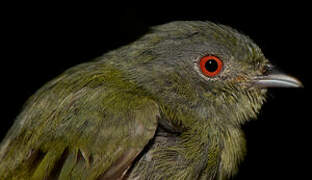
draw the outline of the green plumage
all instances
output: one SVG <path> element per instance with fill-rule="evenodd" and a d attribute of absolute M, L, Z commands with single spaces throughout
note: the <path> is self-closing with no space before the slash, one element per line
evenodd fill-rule
<path fill-rule="evenodd" d="M 23 110 L 16 119 L 14 124 L 0 145 L 0 179 L 135 179 L 224 179 L 235 174 L 239 163 L 245 155 L 245 142 L 240 127 L 246 121 L 255 117 L 265 99 L 265 89 L 250 86 L 254 77 L 263 74 L 265 68 L 269 63 L 255 44 L 247 37 L 228 27 L 208 22 L 174 22 L 154 27 L 151 31 L 133 43 L 110 52 L 92 61 L 71 68 L 39 89 L 26 103 Z M 220 74 L 212 78 L 204 76 L 198 69 L 198 59 L 203 56 L 213 54 L 223 59 L 224 67 Z"/>

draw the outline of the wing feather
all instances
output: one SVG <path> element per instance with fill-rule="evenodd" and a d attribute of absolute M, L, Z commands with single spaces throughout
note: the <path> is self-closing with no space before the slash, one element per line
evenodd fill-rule
<path fill-rule="evenodd" d="M 129 167 L 131 163 L 153 136 L 157 127 L 157 118 L 159 114 L 159 109 L 156 103 L 148 98 L 144 97 L 134 85 L 116 78 L 111 69 L 107 73 L 116 79 L 106 79 L 100 75 L 90 80 L 95 82 L 88 82 L 77 88 L 74 83 L 82 84 L 77 79 L 74 81 L 65 75 L 51 82 L 30 99 L 1 144 L 0 149 L 0 179 L 49 179 L 57 177 L 61 179 L 94 179 L 121 178 Z"/>

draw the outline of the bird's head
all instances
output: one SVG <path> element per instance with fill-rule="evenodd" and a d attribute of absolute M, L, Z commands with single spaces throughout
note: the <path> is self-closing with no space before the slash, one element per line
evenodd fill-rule
<path fill-rule="evenodd" d="M 301 83 L 296 79 L 284 74 L 278 72 L 274 70 L 274 66 L 266 59 L 259 47 L 248 37 L 227 26 L 219 25 L 209 22 L 175 22 L 154 27 L 151 32 L 144 36 L 138 41 L 134 43 L 131 47 L 136 56 L 141 55 L 135 61 L 132 69 L 136 80 L 159 100 L 169 106 L 182 109 L 181 111 L 191 109 L 204 119 L 208 117 L 219 117 L 218 122 L 222 121 L 228 124 L 240 125 L 247 120 L 255 117 L 265 99 L 266 89 L 270 87 L 302 87 Z M 128 61 L 126 65 L 130 65 Z"/>

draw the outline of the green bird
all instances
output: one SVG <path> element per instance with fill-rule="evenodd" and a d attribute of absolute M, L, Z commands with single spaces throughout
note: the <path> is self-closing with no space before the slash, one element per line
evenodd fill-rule
<path fill-rule="evenodd" d="M 238 171 L 238 165 L 243 159 L 246 151 L 244 135 L 240 126 L 251 119 L 255 119 L 266 98 L 266 92 L 268 87 L 302 87 L 301 81 L 276 71 L 274 67 L 265 57 L 258 46 L 248 37 L 227 26 L 202 21 L 178 21 L 152 27 L 150 31 L 136 41 L 105 54 L 95 60 L 72 67 L 42 87 L 28 100 L 1 144 L 0 149 L 0 179 L 85 179 L 89 180 L 102 179 L 211 179 L 228 179 Z"/>

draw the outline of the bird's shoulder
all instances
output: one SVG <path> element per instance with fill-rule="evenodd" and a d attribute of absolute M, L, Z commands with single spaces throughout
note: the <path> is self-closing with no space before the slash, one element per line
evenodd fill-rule
<path fill-rule="evenodd" d="M 28 101 L 8 134 L 0 146 L 0 156 L 1 160 L 0 171 L 4 177 L 32 177 L 36 178 L 51 177 L 52 174 L 61 177 L 80 177 L 96 178 L 100 176 L 111 178 L 121 176 L 135 158 L 154 135 L 157 125 L 157 118 L 159 114 L 158 105 L 141 91 L 136 84 L 124 79 L 121 71 L 111 66 L 96 63 L 84 64 L 68 70 L 55 79 L 49 82 L 36 92 Z"/>

